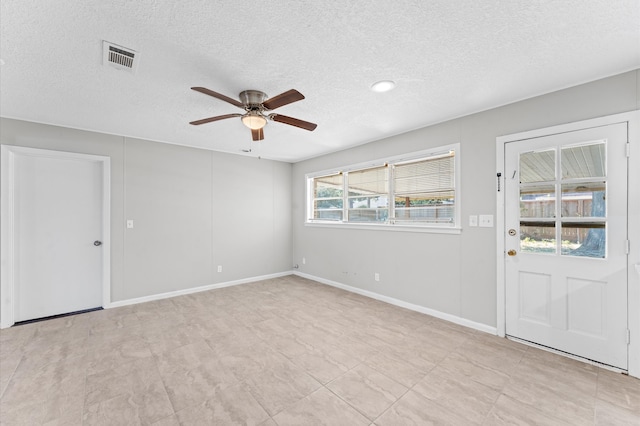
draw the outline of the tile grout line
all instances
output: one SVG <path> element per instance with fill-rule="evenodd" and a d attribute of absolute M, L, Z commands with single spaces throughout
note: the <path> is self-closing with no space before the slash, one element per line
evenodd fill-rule
<path fill-rule="evenodd" d="M 509 374 L 509 380 L 502 388 L 493 402 L 491 408 L 484 417 L 482 424 L 483 425 L 488 421 L 489 417 L 496 407 L 497 402 L 501 396 L 508 398 L 508 395 L 505 394 L 504 391 L 511 383 L 513 379 L 513 374 Z M 515 368 L 520 365 L 525 355 L 529 348 L 529 347 L 525 346 L 525 348 L 517 362 Z"/>
<path fill-rule="evenodd" d="M 159 367 L 158 362 L 157 356 L 150 350 L 152 359 L 153 358 L 155 369 L 161 382 L 162 382 L 163 390 L 172 408 L 173 414 L 169 415 L 163 418 L 168 418 L 173 416 L 177 416 L 177 412 L 175 408 L 174 404 L 168 392 L 164 376 L 162 374 Z M 160 419 L 153 423 L 156 423 L 162 419 Z"/>
<path fill-rule="evenodd" d="M 85 355 L 86 359 L 84 367 L 83 393 L 82 395 L 83 399 L 82 408 L 80 416 L 81 423 L 79 424 L 84 424 L 84 420 L 87 407 L 86 405 L 87 397 L 87 389 L 88 371 L 89 365 L 88 367 L 89 355 L 89 349 L 87 348 Z M 91 325 L 87 326 L 86 337 L 88 343 L 90 336 Z"/>
<path fill-rule="evenodd" d="M 367 420 L 368 420 L 370 424 L 374 422 L 372 420 L 364 413 L 347 401 L 338 394 L 335 392 L 330 388 L 329 388 L 325 385 L 322 386 L 328 391 L 334 395 L 350 407 L 361 415 Z M 331 382 L 335 380 L 335 379 L 331 381 Z M 342 374 L 341 376 L 338 377 L 342 377 Z M 329 384 L 330 382 L 326 383 Z"/>
<path fill-rule="evenodd" d="M 375 419 L 371 422 L 374 423 L 378 420 L 395 405 L 406 395 L 416 387 L 418 383 L 428 377 L 431 372 L 441 365 L 444 360 L 447 359 L 448 355 L 453 352 L 458 348 L 462 346 L 462 342 L 461 344 L 457 346 L 448 352 L 446 356 L 442 358 L 439 362 L 435 363 L 423 377 L 419 381 L 415 383 L 410 387 L 408 387 L 407 391 L 400 396 Z M 440 406 L 440 404 L 433 400 L 429 398 L 424 397 L 420 392 L 414 391 L 414 392 Z"/>
<path fill-rule="evenodd" d="M 24 355 L 20 355 L 20 359 L 11 372 L 11 373 L 8 378 L 6 383 L 3 387 L 0 392 L 0 401 L 2 401 L 2 399 L 6 390 L 9 386 L 18 368 L 23 362 Z"/>

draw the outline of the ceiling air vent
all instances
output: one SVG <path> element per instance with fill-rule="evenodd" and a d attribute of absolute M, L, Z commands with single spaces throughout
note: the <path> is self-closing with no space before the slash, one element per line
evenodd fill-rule
<path fill-rule="evenodd" d="M 135 73 L 139 59 L 139 55 L 136 51 L 105 41 L 103 43 L 103 64 L 120 70 L 124 70 Z"/>

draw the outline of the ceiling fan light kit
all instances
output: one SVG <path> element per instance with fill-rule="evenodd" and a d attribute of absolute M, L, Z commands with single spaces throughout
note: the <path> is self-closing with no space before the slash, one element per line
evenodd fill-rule
<path fill-rule="evenodd" d="M 245 110 L 245 114 L 229 114 L 207 118 L 190 122 L 193 125 L 199 125 L 228 118 L 241 117 L 242 123 L 252 131 L 252 140 L 257 141 L 265 139 L 263 129 L 268 120 L 274 121 L 301 128 L 312 132 L 317 126 L 316 124 L 290 117 L 278 114 L 271 114 L 265 115 L 265 111 L 269 111 L 300 100 L 304 99 L 303 95 L 295 89 L 290 90 L 267 100 L 267 95 L 263 92 L 256 90 L 245 90 L 239 94 L 240 102 L 234 99 L 202 87 L 192 87 L 191 89 L 224 101 Z"/>
<path fill-rule="evenodd" d="M 267 124 L 267 119 L 263 116 L 257 113 L 250 112 L 245 115 L 241 117 L 243 124 L 250 129 L 254 130 L 261 129 Z"/>

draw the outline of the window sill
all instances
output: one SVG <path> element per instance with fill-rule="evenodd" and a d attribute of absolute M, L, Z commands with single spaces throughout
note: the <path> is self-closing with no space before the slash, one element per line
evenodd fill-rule
<path fill-rule="evenodd" d="M 376 224 L 341 223 L 319 222 L 305 222 L 304 225 L 308 227 L 328 228 L 347 229 L 375 230 L 384 231 L 408 232 L 423 233 L 446 234 L 461 234 L 462 229 L 459 227 L 446 227 L 424 226 L 398 225 Z"/>

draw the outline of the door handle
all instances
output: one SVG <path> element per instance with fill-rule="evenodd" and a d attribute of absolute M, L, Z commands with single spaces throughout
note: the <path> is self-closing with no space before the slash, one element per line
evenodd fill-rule
<path fill-rule="evenodd" d="M 94 246 L 98 246 L 102 245 L 102 242 L 98 240 L 94 241 Z"/>
<path fill-rule="evenodd" d="M 515 256 L 517 253 L 517 251 L 513 249 L 510 250 L 506 253 L 510 256 Z"/>

